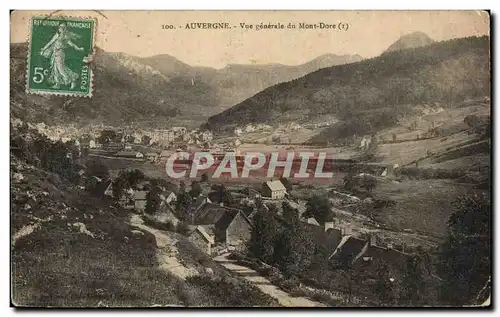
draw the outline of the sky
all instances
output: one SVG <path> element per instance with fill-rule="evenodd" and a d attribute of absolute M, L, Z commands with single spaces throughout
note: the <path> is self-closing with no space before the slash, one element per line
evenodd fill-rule
<path fill-rule="evenodd" d="M 90 16 L 97 19 L 96 46 L 110 52 L 121 52 L 143 57 L 161 54 L 168 54 L 192 66 L 203 66 L 222 68 L 229 64 L 262 64 L 277 63 L 289 65 L 297 65 L 305 63 L 323 54 L 358 54 L 367 58 L 377 56 L 403 35 L 417 31 L 424 32 L 434 40 L 439 41 L 463 37 L 489 35 L 489 17 L 486 12 L 476 11 L 97 11 L 12 11 L 11 16 L 11 43 L 27 42 L 29 35 L 29 20 L 32 15 L 73 16 Z M 191 30 L 185 29 L 186 23 L 219 22 L 228 23 L 231 28 L 214 30 L 200 29 Z M 298 23 L 319 24 L 317 23 L 349 25 L 347 30 L 315 29 L 298 29 Z M 255 31 L 255 25 L 261 23 L 284 24 L 285 30 L 265 30 Z M 240 23 L 253 24 L 254 29 L 246 30 L 240 28 Z M 162 29 L 162 25 L 174 25 L 176 29 Z M 287 29 L 288 22 L 297 25 L 296 29 Z"/>

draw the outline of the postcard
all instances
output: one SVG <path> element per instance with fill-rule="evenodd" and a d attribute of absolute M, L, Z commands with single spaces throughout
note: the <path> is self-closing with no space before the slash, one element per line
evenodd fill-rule
<path fill-rule="evenodd" d="M 10 14 L 10 85 L 11 305 L 15 307 L 206 307 L 471 307 L 491 308 L 491 67 L 490 12 L 482 11 L 15 11 Z"/>

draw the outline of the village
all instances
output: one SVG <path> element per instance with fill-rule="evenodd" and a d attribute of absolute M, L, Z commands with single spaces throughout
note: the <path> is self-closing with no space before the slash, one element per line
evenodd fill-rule
<path fill-rule="evenodd" d="M 291 275 L 302 280 L 312 279 L 316 282 L 303 287 L 320 287 L 328 292 L 334 280 L 337 288 L 361 295 L 364 291 L 351 291 L 365 282 L 374 287 L 384 279 L 394 292 L 405 281 L 409 264 L 418 255 L 435 250 L 443 238 L 412 227 L 393 226 L 380 221 L 373 215 L 396 203 L 390 199 L 375 197 L 372 192 L 377 184 L 391 184 L 398 187 L 401 182 L 398 164 L 359 162 L 349 159 L 336 159 L 330 162 L 328 169 L 335 172 L 335 178 L 326 182 L 289 180 L 278 173 L 271 177 L 258 177 L 232 180 L 212 178 L 211 173 L 205 173 L 198 177 L 175 180 L 168 177 L 164 169 L 168 159 L 174 153 L 204 151 L 216 156 L 230 153 L 243 158 L 247 149 L 242 149 L 246 144 L 241 141 L 247 134 L 271 129 L 264 125 L 236 128 L 230 138 L 216 138 L 211 131 L 178 127 L 163 130 L 141 131 L 102 126 L 80 130 L 74 127 L 51 127 L 44 124 L 29 124 L 11 120 L 11 125 L 17 127 L 27 126 L 52 141 L 62 142 L 68 150 L 66 156 L 77 170 L 77 188 L 107 202 L 116 209 L 132 215 L 131 224 L 155 233 L 170 232 L 182 235 L 200 251 L 227 268 L 237 262 L 255 273 L 274 265 L 283 270 L 278 250 L 273 257 L 258 255 L 259 234 L 274 236 L 267 243 L 276 243 L 283 231 L 289 231 L 307 243 L 309 260 L 302 273 L 296 272 Z M 359 153 L 369 152 L 381 140 L 373 135 L 361 135 L 352 147 Z M 266 234 L 261 233 L 263 220 L 275 223 Z M 337 274 L 346 270 L 350 273 L 348 280 L 339 283 Z M 295 131 L 303 127 L 292 124 L 283 128 Z M 273 282 L 279 284 L 291 278 L 287 272 L 287 277 Z M 278 149 L 278 142 L 267 146 L 271 150 Z M 285 143 L 281 149 L 294 149 Z M 321 266 L 322 275 L 317 272 L 316 266 Z"/>

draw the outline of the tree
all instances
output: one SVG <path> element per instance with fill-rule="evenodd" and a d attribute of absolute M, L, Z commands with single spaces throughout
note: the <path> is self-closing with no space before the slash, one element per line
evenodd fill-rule
<path fill-rule="evenodd" d="M 315 248 L 308 228 L 304 226 L 301 226 L 299 221 L 294 221 L 287 225 L 276 237 L 274 245 L 274 254 L 273 258 L 275 262 L 287 278 L 298 276 L 308 268 L 311 262 Z"/>
<path fill-rule="evenodd" d="M 367 148 L 362 149 L 360 154 L 359 156 L 359 160 L 367 162 L 374 161 L 377 159 L 378 153 L 378 143 L 377 139 L 374 135 L 370 138 L 370 142 Z"/>
<path fill-rule="evenodd" d="M 97 161 L 92 161 L 87 164 L 87 172 L 89 176 L 94 176 L 98 177 L 102 179 L 106 179 L 109 178 L 109 170 L 107 166 Z"/>
<path fill-rule="evenodd" d="M 269 263 L 272 259 L 274 252 L 274 244 L 277 233 L 278 227 L 276 221 L 272 215 L 268 213 L 264 210 L 258 210 L 253 219 L 253 226 L 249 243 L 249 249 L 252 254 L 264 262 Z"/>
<path fill-rule="evenodd" d="M 189 193 L 193 198 L 197 197 L 202 193 L 202 189 L 199 183 L 194 181 L 193 181 L 191 185 L 191 189 L 190 189 Z"/>
<path fill-rule="evenodd" d="M 143 135 L 141 139 L 141 143 L 144 145 L 149 145 L 150 141 L 151 141 L 151 137 L 147 136 L 148 135 Z"/>
<path fill-rule="evenodd" d="M 287 193 L 290 193 L 293 187 L 292 183 L 286 178 L 282 176 L 280 178 L 281 183 L 283 184 L 286 189 Z"/>
<path fill-rule="evenodd" d="M 299 211 L 295 208 L 290 205 L 291 204 L 286 201 L 283 201 L 282 204 L 283 213 L 283 217 L 289 222 L 293 222 L 298 221 L 299 215 Z"/>
<path fill-rule="evenodd" d="M 98 142 L 102 144 L 106 144 L 116 139 L 117 135 L 117 133 L 113 130 L 104 130 L 102 131 L 101 131 L 100 135 L 98 138 Z"/>
<path fill-rule="evenodd" d="M 161 200 L 160 195 L 162 191 L 159 187 L 155 186 L 147 193 L 146 198 L 146 203 L 145 212 L 149 214 L 153 214 L 157 212 L 161 203 Z"/>
<path fill-rule="evenodd" d="M 270 204 L 266 204 L 267 207 L 269 211 L 267 211 L 273 215 L 277 215 L 279 210 L 277 206 L 273 203 L 268 203 Z"/>
<path fill-rule="evenodd" d="M 125 173 L 128 184 L 132 187 L 139 183 L 140 181 L 145 179 L 146 177 L 144 173 L 140 170 L 138 169 L 134 169 L 130 171 L 128 171 Z"/>
<path fill-rule="evenodd" d="M 382 260 L 376 264 L 378 265 L 375 270 L 377 273 L 376 277 L 377 279 L 374 286 L 374 292 L 380 301 L 382 306 L 388 305 L 389 307 L 393 302 L 395 297 L 394 290 L 394 279 L 391 277 L 388 265 Z"/>
<path fill-rule="evenodd" d="M 181 181 L 179 187 L 179 191 L 177 197 L 176 207 L 177 211 L 179 211 L 182 216 L 183 219 L 187 219 L 188 215 L 186 213 L 188 208 L 192 203 L 193 200 L 191 196 L 186 192 L 186 188 L 185 183 Z"/>
<path fill-rule="evenodd" d="M 137 169 L 133 170 L 129 170 L 121 171 L 117 178 L 116 177 L 113 183 L 113 197 L 116 199 L 120 199 L 125 189 L 134 187 L 136 185 L 142 180 L 146 177 L 143 172 Z"/>
<path fill-rule="evenodd" d="M 118 200 L 122 197 L 123 193 L 123 191 L 127 188 L 128 184 L 123 172 L 121 172 L 118 177 L 114 179 L 112 189 L 113 193 L 113 197 L 117 200 Z"/>
<path fill-rule="evenodd" d="M 209 177 L 207 173 L 203 173 L 201 176 L 201 183 L 207 183 L 209 179 Z"/>
<path fill-rule="evenodd" d="M 489 197 L 485 194 L 474 194 L 474 195 L 459 197 L 454 203 L 455 211 L 450 217 L 448 224 L 450 230 L 447 240 L 442 246 L 442 254 L 439 272 L 443 279 L 441 290 L 441 299 L 451 305 L 463 305 L 472 303 L 480 290 L 489 278 L 491 274 L 491 241 L 490 228 L 491 206 Z"/>
<path fill-rule="evenodd" d="M 320 224 L 324 224 L 324 223 L 332 220 L 333 214 L 331 208 L 331 204 L 328 198 L 329 197 L 317 195 L 312 195 L 308 200 L 306 204 L 306 210 L 302 216 L 305 218 L 314 217 Z"/>
<path fill-rule="evenodd" d="M 214 202 L 218 203 L 222 203 L 227 206 L 233 205 L 234 201 L 230 191 L 223 185 L 221 184 L 214 184 L 211 188 L 212 192 L 209 195 L 210 199 Z"/>
<path fill-rule="evenodd" d="M 423 274 L 422 263 L 422 258 L 418 255 L 414 255 L 408 257 L 405 265 L 403 278 L 402 282 L 402 286 L 401 299 L 403 303 L 406 303 L 412 306 L 422 304 L 423 292 L 426 288 Z"/>
<path fill-rule="evenodd" d="M 135 141 L 135 137 L 132 135 L 130 134 L 125 137 L 127 138 L 125 138 L 127 143 L 134 143 Z"/>
<path fill-rule="evenodd" d="M 368 175 L 364 175 L 362 176 L 360 187 L 369 193 L 371 193 L 374 188 L 375 188 L 377 184 L 377 180 L 374 176 Z"/>

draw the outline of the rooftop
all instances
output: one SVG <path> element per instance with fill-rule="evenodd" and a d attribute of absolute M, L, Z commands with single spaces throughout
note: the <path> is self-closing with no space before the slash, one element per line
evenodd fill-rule
<path fill-rule="evenodd" d="M 282 190 L 286 191 L 286 189 L 282 183 L 282 182 L 278 180 L 275 180 L 271 181 L 266 181 L 265 183 L 268 188 L 272 191 L 275 191 Z"/>

